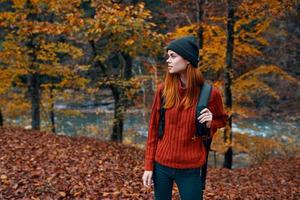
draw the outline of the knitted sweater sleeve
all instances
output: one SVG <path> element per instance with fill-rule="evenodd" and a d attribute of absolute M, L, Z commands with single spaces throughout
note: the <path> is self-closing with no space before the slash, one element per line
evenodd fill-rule
<path fill-rule="evenodd" d="M 219 128 L 225 127 L 228 116 L 225 112 L 223 105 L 223 103 L 220 91 L 216 88 L 213 88 L 211 95 L 210 101 L 209 102 L 208 109 L 212 112 L 213 116 L 213 118 L 211 124 L 210 133 L 212 138 L 214 134 L 217 130 Z"/>
<path fill-rule="evenodd" d="M 151 110 L 149 125 L 148 130 L 148 136 L 146 144 L 145 158 L 144 169 L 148 171 L 152 171 L 153 169 L 154 159 L 158 141 L 158 130 L 159 118 L 160 110 L 161 92 L 163 87 L 162 83 L 161 85 L 159 85 L 155 95 Z"/>

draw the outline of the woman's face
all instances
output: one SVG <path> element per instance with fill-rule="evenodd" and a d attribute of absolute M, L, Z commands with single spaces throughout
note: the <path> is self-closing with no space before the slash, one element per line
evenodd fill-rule
<path fill-rule="evenodd" d="M 168 59 L 166 61 L 168 65 L 168 69 L 169 73 L 173 74 L 174 73 L 181 73 L 185 71 L 189 62 L 175 52 L 171 50 L 168 50 L 167 55 L 168 53 Z"/>

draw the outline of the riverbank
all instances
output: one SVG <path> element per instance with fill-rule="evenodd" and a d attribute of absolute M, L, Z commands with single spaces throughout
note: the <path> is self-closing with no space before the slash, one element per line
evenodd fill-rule
<path fill-rule="evenodd" d="M 26 198 L 43 199 L 94 199 L 98 198 L 105 199 L 153 199 L 153 191 L 143 187 L 141 179 L 143 171 L 143 162 L 144 150 L 121 144 L 102 141 L 86 137 L 79 137 L 59 136 L 51 133 L 27 130 L 16 128 L 0 128 L 0 199 L 22 199 Z M 300 183 L 300 158 L 295 156 L 290 158 L 275 158 L 258 165 L 254 165 L 246 168 L 230 170 L 218 168 L 210 168 L 207 181 L 206 199 L 300 199 L 299 191 Z M 177 190 L 174 186 L 174 195 L 178 198 Z"/>

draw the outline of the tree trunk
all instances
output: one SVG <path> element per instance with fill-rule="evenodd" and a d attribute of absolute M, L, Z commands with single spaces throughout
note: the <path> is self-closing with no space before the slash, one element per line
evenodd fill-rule
<path fill-rule="evenodd" d="M 123 139 L 123 117 L 122 112 L 119 112 L 123 109 L 121 108 L 120 107 L 120 94 L 117 88 L 112 85 L 109 85 L 110 88 L 112 92 L 115 104 L 114 115 L 113 127 L 113 131 L 110 137 L 110 140 L 113 141 L 119 142 L 121 143 Z M 100 68 L 102 72 L 104 77 L 109 77 L 106 67 L 98 60 L 96 61 L 94 61 L 93 65 Z M 93 56 L 94 58 L 97 56 L 96 45 L 94 40 L 90 40 L 89 42 L 92 48 L 93 52 Z"/>
<path fill-rule="evenodd" d="M 36 74 L 32 74 L 30 82 L 30 90 L 32 109 L 32 129 L 36 130 L 40 130 L 40 86 L 38 74 L 34 73 Z"/>
<path fill-rule="evenodd" d="M 123 127 L 124 121 L 125 107 L 124 103 L 126 103 L 124 98 L 123 89 L 118 86 L 114 85 L 109 85 L 109 86 L 112 91 L 113 96 L 115 104 L 114 114 L 113 131 L 110 138 L 112 142 L 113 141 L 122 143 L 123 139 Z M 121 74 L 121 79 L 129 80 L 132 76 L 132 58 L 128 54 L 123 52 L 121 55 L 124 58 L 125 62 L 124 67 L 123 65 L 121 70 L 120 68 Z M 100 67 L 104 77 L 110 77 L 110 76 L 107 71 L 107 69 L 105 65 L 99 61 L 95 61 L 94 64 L 95 67 Z M 97 55 L 95 41 L 91 40 L 89 42 L 92 48 L 94 59 Z"/>
<path fill-rule="evenodd" d="M 122 143 L 123 139 L 123 130 L 124 112 L 124 105 L 122 105 L 121 97 L 122 95 L 118 88 L 113 86 L 111 86 L 111 88 L 113 95 L 115 103 L 114 116 L 113 127 L 113 131 L 111 135 L 111 141 L 119 142 Z"/>
<path fill-rule="evenodd" d="M 126 98 L 124 93 L 124 89 L 122 87 L 118 86 L 111 86 L 112 91 L 115 102 L 114 119 L 113 128 L 113 132 L 111 136 L 111 140 L 114 141 L 122 143 L 123 139 L 123 133 L 124 117 L 126 109 L 126 105 L 129 103 Z M 125 66 L 124 64 L 123 69 L 120 69 L 125 73 L 120 73 L 124 76 L 120 78 L 126 81 L 129 80 L 132 76 L 132 60 L 131 56 L 126 53 L 123 52 L 122 55 L 125 61 Z"/>
<path fill-rule="evenodd" d="M 55 125 L 55 121 L 54 106 L 54 102 L 53 97 L 54 99 L 53 94 L 53 89 L 51 86 L 50 91 L 50 97 L 51 101 L 50 110 L 50 118 L 52 130 L 53 133 L 56 133 Z"/>
<path fill-rule="evenodd" d="M 125 59 L 125 63 L 124 76 L 125 80 L 130 80 L 128 79 L 132 78 L 132 60 L 131 56 L 126 53 L 122 53 L 123 58 Z"/>
<path fill-rule="evenodd" d="M 225 104 L 227 108 L 232 109 L 232 93 L 231 88 L 233 75 L 232 62 L 233 55 L 234 39 L 234 6 L 232 0 L 227 0 L 228 7 L 227 9 L 228 13 L 227 24 L 227 41 L 226 58 L 225 79 L 225 86 L 224 90 L 225 94 Z M 232 168 L 233 153 L 231 143 L 232 145 L 232 139 L 233 135 L 232 130 L 232 116 L 229 116 L 229 118 L 227 122 L 228 124 L 225 129 L 224 134 L 224 140 L 225 142 L 229 142 L 230 145 L 226 152 L 225 151 L 223 167 L 230 169 Z"/>
<path fill-rule="evenodd" d="M 199 54 L 199 63 L 202 60 L 201 55 L 203 47 L 203 31 L 204 33 L 203 24 L 203 12 L 204 14 L 203 8 L 204 0 L 197 0 L 197 4 L 196 2 L 197 8 L 197 23 L 199 26 L 198 31 L 197 29 L 198 40 Z"/>
<path fill-rule="evenodd" d="M 2 111 L 0 108 L 0 127 L 4 126 L 3 125 L 3 120 L 4 122 L 3 118 Z"/>

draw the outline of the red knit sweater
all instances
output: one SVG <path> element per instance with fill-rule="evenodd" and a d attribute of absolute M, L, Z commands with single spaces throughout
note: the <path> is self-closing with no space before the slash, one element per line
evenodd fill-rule
<path fill-rule="evenodd" d="M 158 139 L 158 127 L 159 119 L 160 101 L 163 88 L 163 83 L 158 88 L 155 95 L 150 118 L 146 148 L 144 169 L 150 171 L 154 170 L 153 169 L 154 160 L 163 165 L 175 168 L 194 168 L 202 166 L 205 162 L 206 156 L 206 151 L 202 142 L 202 139 L 198 137 L 194 140 L 191 138 L 194 136 L 196 129 L 196 104 L 193 106 L 185 110 L 175 108 L 167 109 L 165 113 L 165 131 L 162 140 Z M 208 109 L 213 113 L 213 118 L 210 130 L 212 137 L 217 129 L 225 126 L 227 118 L 228 117 L 224 110 L 221 96 L 219 90 L 213 87 L 210 99 L 208 105 Z M 179 80 L 179 91 L 181 96 L 183 96 L 186 90 L 181 85 Z"/>

